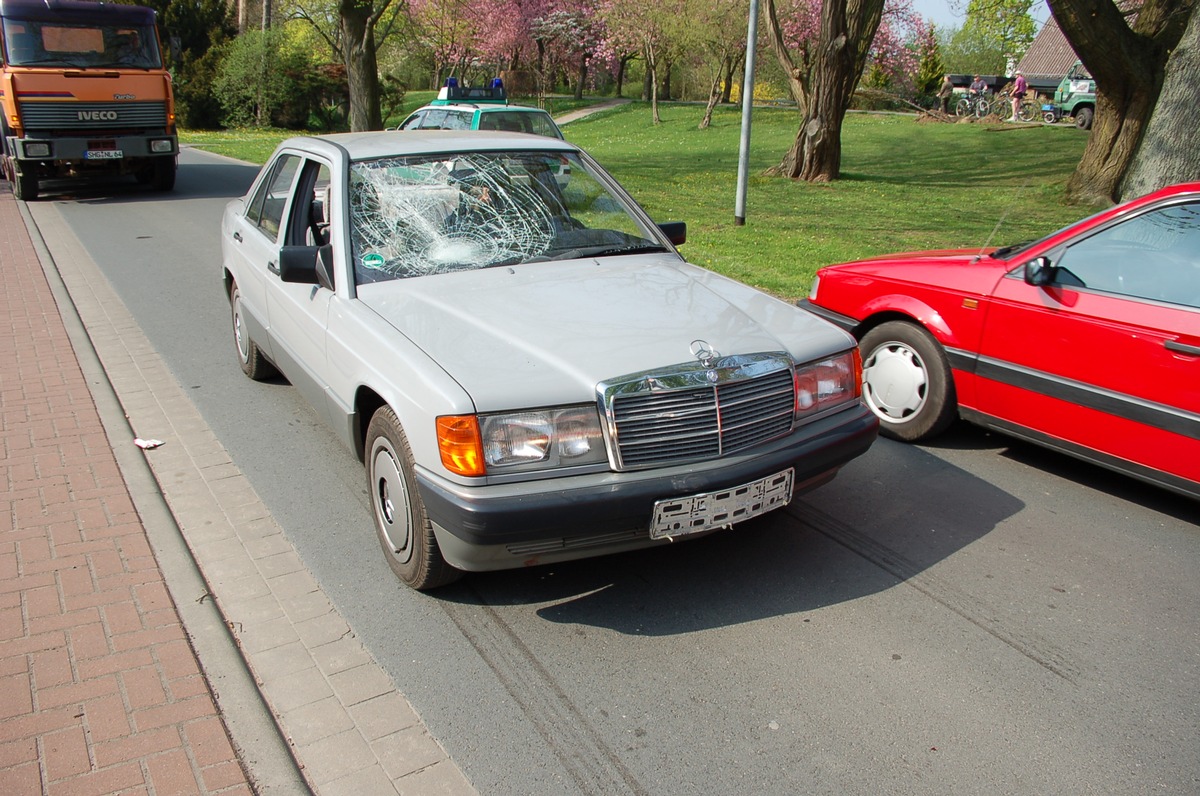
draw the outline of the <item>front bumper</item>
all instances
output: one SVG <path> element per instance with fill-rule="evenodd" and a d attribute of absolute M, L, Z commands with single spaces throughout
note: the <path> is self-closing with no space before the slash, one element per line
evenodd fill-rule
<path fill-rule="evenodd" d="M 789 435 L 749 454 L 680 467 L 622 473 L 609 473 L 482 487 L 464 487 L 423 472 L 417 474 L 421 495 L 446 557 L 454 566 L 469 570 L 498 569 L 526 563 L 541 563 L 657 544 L 648 533 L 656 501 L 718 491 L 794 468 L 797 493 L 830 479 L 840 467 L 868 450 L 877 435 L 878 420 L 862 403 L 857 405 L 801 427 Z"/>
<path fill-rule="evenodd" d="M 40 137 L 35 134 L 22 138 L 10 137 L 8 141 L 8 151 L 14 154 L 18 161 L 39 162 L 86 162 L 101 166 L 117 164 L 131 159 L 173 157 L 178 154 L 178 144 L 175 136 L 164 133 L 106 136 L 99 134 L 88 137 Z M 102 160 L 89 158 L 88 152 L 120 151 L 122 157 Z M 31 145 L 47 145 L 50 150 L 49 156 L 27 155 L 27 148 Z M 151 141 L 170 141 L 170 151 L 152 151 Z"/>

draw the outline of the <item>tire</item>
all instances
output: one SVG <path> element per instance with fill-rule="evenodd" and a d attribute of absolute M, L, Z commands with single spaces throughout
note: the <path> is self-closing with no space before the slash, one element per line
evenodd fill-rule
<path fill-rule="evenodd" d="M 231 321 L 236 352 L 243 373 L 252 380 L 261 381 L 276 375 L 278 371 L 265 357 L 251 338 L 244 322 L 239 288 L 234 284 L 230 293 Z"/>
<path fill-rule="evenodd" d="M 161 157 L 154 160 L 152 169 L 151 186 L 153 190 L 161 192 L 168 192 L 174 189 L 175 184 L 177 165 L 174 157 L 169 158 Z"/>
<path fill-rule="evenodd" d="M 961 98 L 955 105 L 955 115 L 959 117 L 964 117 L 970 114 L 971 108 L 969 100 L 965 98 Z"/>
<path fill-rule="evenodd" d="M 975 106 L 974 111 L 976 118 L 983 118 L 989 115 L 991 109 L 987 100 L 980 98 Z"/>
<path fill-rule="evenodd" d="M 22 174 L 18 173 L 15 180 L 12 184 L 15 198 L 24 201 L 35 201 L 38 197 L 38 180 L 36 176 L 27 174 Z"/>
<path fill-rule="evenodd" d="M 368 426 L 365 448 L 367 488 L 378 539 L 391 569 L 403 583 L 417 590 L 430 590 L 457 580 L 463 573 L 447 564 L 441 553 L 418 490 L 411 448 L 395 414 L 390 407 L 384 406 L 375 413 Z"/>
<path fill-rule="evenodd" d="M 1078 129 L 1085 130 L 1090 130 L 1093 122 L 1094 112 L 1092 108 L 1087 106 L 1077 109 L 1075 116 L 1075 125 Z"/>
<path fill-rule="evenodd" d="M 1021 122 L 1033 122 L 1037 117 L 1039 109 L 1032 102 L 1022 102 L 1019 107 L 1019 117 Z"/>
<path fill-rule="evenodd" d="M 863 336 L 860 345 L 863 356 L 863 390 L 866 403 L 881 421 L 880 434 L 909 443 L 933 437 L 945 430 L 957 417 L 956 395 L 948 360 L 942 347 L 926 330 L 914 323 L 903 321 L 890 321 L 873 328 Z"/>
<path fill-rule="evenodd" d="M 1058 121 L 1058 117 L 1054 112 L 1050 111 L 1043 112 L 1043 121 L 1047 124 L 1054 124 Z"/>

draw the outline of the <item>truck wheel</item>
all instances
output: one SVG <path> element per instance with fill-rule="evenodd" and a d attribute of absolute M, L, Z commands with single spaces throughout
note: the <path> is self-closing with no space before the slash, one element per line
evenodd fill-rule
<path fill-rule="evenodd" d="M 1092 108 L 1088 107 L 1082 107 L 1075 112 L 1075 124 L 1078 129 L 1085 130 L 1090 130 L 1092 126 L 1094 113 Z"/>
<path fill-rule="evenodd" d="M 173 190 L 175 184 L 176 172 L 176 163 L 174 157 L 170 158 L 159 158 L 154 161 L 153 168 L 153 174 L 151 182 L 153 190 L 165 192 Z"/>
<path fill-rule="evenodd" d="M 441 553 L 417 486 L 413 456 L 406 437 L 395 414 L 390 407 L 384 406 L 370 420 L 366 438 L 366 472 L 368 493 L 378 537 L 389 565 L 401 581 L 418 591 L 432 589 L 456 581 L 463 573 L 446 562 Z"/>
<path fill-rule="evenodd" d="M 38 197 L 38 180 L 35 175 L 29 174 L 18 173 L 15 180 L 12 184 L 15 198 L 25 201 L 35 201 Z"/>

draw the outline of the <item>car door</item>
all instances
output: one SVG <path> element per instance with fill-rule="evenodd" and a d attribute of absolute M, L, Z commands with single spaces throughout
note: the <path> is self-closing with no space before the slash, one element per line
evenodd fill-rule
<path fill-rule="evenodd" d="M 1040 440 L 1136 472 L 1143 467 L 1200 482 L 1200 203 L 1175 201 L 1117 220 L 1039 254 L 1052 267 L 1053 281 L 1041 287 L 1026 283 L 1019 268 L 1000 281 L 990 304 L 981 348 L 979 410 L 1023 429 Z"/>
<path fill-rule="evenodd" d="M 268 314 L 272 330 L 274 361 L 283 373 L 325 419 L 329 417 L 325 397 L 328 380 L 325 336 L 332 291 L 319 285 L 282 282 L 277 270 L 272 273 L 268 292 Z M 330 166 L 312 157 L 302 158 L 293 187 L 293 196 L 280 238 L 280 245 L 310 247 L 315 260 L 317 246 L 324 242 L 323 223 L 334 217 L 329 195 Z"/>
<path fill-rule="evenodd" d="M 248 324 L 250 336 L 273 361 L 267 294 L 268 280 L 271 276 L 270 269 L 276 264 L 283 216 L 301 160 L 295 154 L 282 154 L 265 170 L 243 213 L 233 219 L 226 244 L 229 255 L 237 260 L 233 268 L 241 295 L 244 321 Z"/>

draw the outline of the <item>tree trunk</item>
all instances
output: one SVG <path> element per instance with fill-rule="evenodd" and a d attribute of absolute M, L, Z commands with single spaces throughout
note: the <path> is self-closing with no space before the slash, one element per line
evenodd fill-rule
<path fill-rule="evenodd" d="M 840 177 L 841 135 L 842 123 L 866 62 L 866 56 L 882 18 L 883 0 L 824 0 L 821 16 L 821 27 L 805 116 L 795 141 L 782 162 L 768 173 L 815 182 L 828 182 Z"/>
<path fill-rule="evenodd" d="M 574 94 L 574 99 L 582 101 L 584 85 L 587 79 L 587 64 L 586 59 L 581 57 L 581 61 L 577 76 L 577 81 Z"/>
<path fill-rule="evenodd" d="M 727 104 L 731 103 L 731 95 L 734 79 L 740 59 L 727 56 L 724 62 L 724 79 L 720 98 L 720 102 Z"/>
<path fill-rule="evenodd" d="M 345 53 L 350 102 L 349 121 L 352 132 L 382 129 L 379 82 L 372 19 L 372 9 L 369 0 L 342 0 L 339 9 Z"/>
<path fill-rule="evenodd" d="M 1069 201 L 1103 204 L 1115 202 L 1122 181 L 1134 157 L 1159 98 L 1168 55 L 1179 42 L 1194 5 L 1194 0 L 1145 0 L 1130 25 L 1112 0 L 1048 0 L 1051 11 L 1068 42 L 1096 80 L 1097 98 L 1093 125 L 1083 156 L 1066 189 Z"/>
<path fill-rule="evenodd" d="M 787 80 L 789 92 L 801 113 L 805 113 L 808 105 L 809 77 L 807 70 L 796 65 L 786 44 L 777 15 L 774 0 L 764 0 L 767 24 L 767 35 L 776 58 Z"/>
<path fill-rule="evenodd" d="M 1140 144 L 1121 185 L 1119 199 L 1123 201 L 1147 194 L 1171 184 L 1197 179 L 1200 174 L 1200 147 L 1195 146 L 1195 131 L 1200 128 L 1200 104 L 1196 100 L 1196 86 L 1200 80 L 1200 11 L 1193 9 L 1189 23 L 1178 45 L 1168 59 L 1163 87 Z"/>
<path fill-rule="evenodd" d="M 699 129 L 707 129 L 710 125 L 712 116 L 716 105 L 720 99 L 721 93 L 721 85 L 723 74 L 722 70 L 718 70 L 711 85 L 709 97 L 703 117 L 699 125 Z"/>

